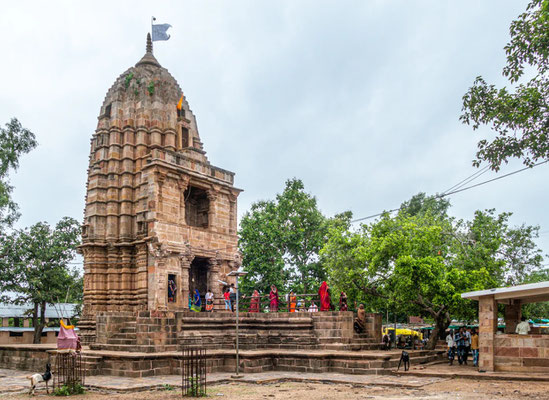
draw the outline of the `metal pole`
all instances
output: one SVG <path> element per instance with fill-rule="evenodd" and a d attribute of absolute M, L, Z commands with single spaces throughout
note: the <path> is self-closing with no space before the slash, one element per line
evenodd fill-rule
<path fill-rule="evenodd" d="M 239 306 L 238 301 L 239 296 L 240 298 L 240 294 L 238 291 L 238 275 L 236 275 L 236 371 L 235 375 L 232 376 L 232 378 L 240 378 L 239 370 L 240 368 L 240 363 L 238 351 L 238 314 L 239 316 L 238 310 Z"/>
<path fill-rule="evenodd" d="M 239 377 L 239 297 L 238 276 L 236 276 L 236 377 Z"/>

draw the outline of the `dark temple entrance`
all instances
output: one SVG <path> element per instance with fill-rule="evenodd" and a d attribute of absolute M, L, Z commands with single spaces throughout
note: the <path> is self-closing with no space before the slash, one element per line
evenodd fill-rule
<path fill-rule="evenodd" d="M 195 257 L 191 264 L 190 268 L 189 281 L 189 287 L 191 295 L 194 295 L 196 289 L 198 289 L 202 299 L 202 302 L 204 302 L 204 297 L 207 291 L 208 287 L 208 269 L 209 267 L 207 258 Z"/>

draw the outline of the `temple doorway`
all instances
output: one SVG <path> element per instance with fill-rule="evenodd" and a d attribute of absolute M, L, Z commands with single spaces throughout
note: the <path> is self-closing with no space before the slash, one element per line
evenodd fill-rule
<path fill-rule="evenodd" d="M 189 287 L 191 295 L 194 295 L 196 288 L 199 292 L 203 301 L 208 288 L 208 278 L 209 266 L 208 259 L 200 257 L 195 257 L 191 264 L 190 268 L 189 281 Z"/>

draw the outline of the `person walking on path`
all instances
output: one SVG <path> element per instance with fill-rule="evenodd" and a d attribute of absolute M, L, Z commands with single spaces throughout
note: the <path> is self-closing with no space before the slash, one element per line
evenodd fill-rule
<path fill-rule="evenodd" d="M 270 312 L 276 312 L 278 311 L 279 301 L 279 296 L 278 291 L 275 285 L 271 285 L 271 290 L 269 295 L 270 305 Z"/>

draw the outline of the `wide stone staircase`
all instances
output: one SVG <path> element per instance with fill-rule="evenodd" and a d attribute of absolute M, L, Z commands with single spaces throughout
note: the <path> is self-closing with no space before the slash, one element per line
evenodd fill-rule
<path fill-rule="evenodd" d="M 239 318 L 239 345 L 241 349 L 306 349 L 315 348 L 318 342 L 313 329 L 313 322 L 310 318 L 301 318 L 297 316 L 280 315 L 270 319 L 251 313 L 244 313 L 245 315 Z M 178 338 L 178 342 L 182 346 L 198 345 L 210 349 L 231 349 L 235 348 L 236 328 L 235 316 L 230 313 L 218 313 L 217 315 L 207 314 L 199 314 L 189 315 L 184 318 Z"/>

